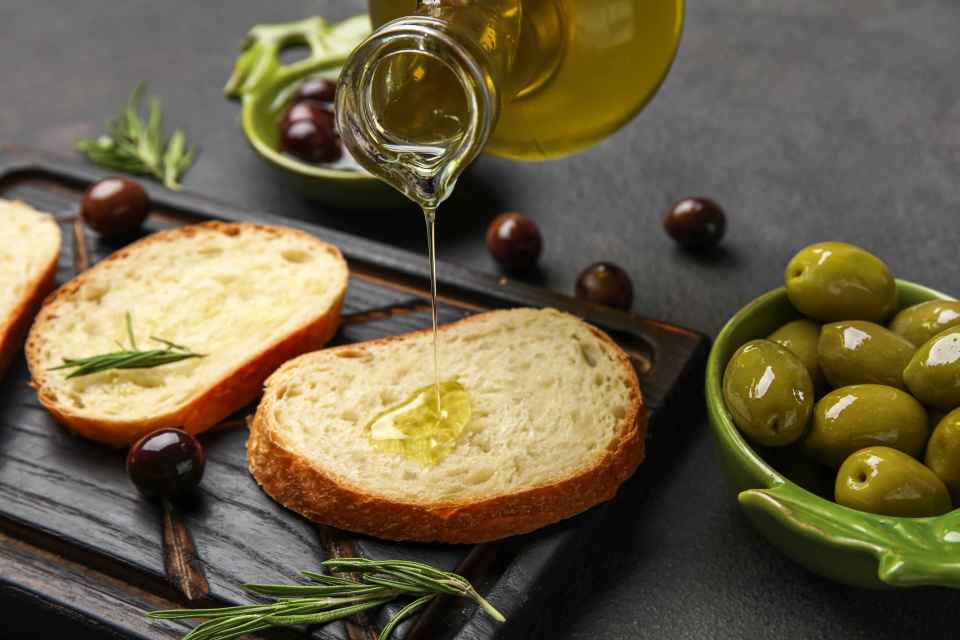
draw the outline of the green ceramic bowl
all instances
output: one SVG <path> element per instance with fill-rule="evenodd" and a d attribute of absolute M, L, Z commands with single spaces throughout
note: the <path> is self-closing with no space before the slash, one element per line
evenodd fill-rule
<path fill-rule="evenodd" d="M 255 26 L 247 35 L 244 46 L 225 89 L 227 96 L 241 100 L 242 107 L 242 128 L 253 148 L 265 161 L 296 188 L 312 199 L 339 206 L 359 207 L 368 206 L 395 205 L 405 202 L 398 192 L 363 170 L 314 165 L 302 162 L 280 151 L 279 122 L 293 92 L 303 78 L 314 75 L 336 78 L 343 63 L 352 51 L 370 32 L 370 22 L 366 15 L 354 17 L 337 24 L 329 24 L 319 16 L 292 23 Z M 284 49 L 295 46 L 308 46 L 309 56 L 290 65 L 280 62 L 280 54 Z"/>
<path fill-rule="evenodd" d="M 752 523 L 768 541 L 798 563 L 825 577 L 852 585 L 877 588 L 934 585 L 960 588 L 960 509 L 933 518 L 896 518 L 865 513 L 841 506 L 802 487 L 773 467 L 775 452 L 758 450 L 742 438 L 723 402 L 721 382 L 726 364 L 737 348 L 749 340 L 766 337 L 781 325 L 800 316 L 790 303 L 783 287 L 758 297 L 734 315 L 717 337 L 708 359 L 706 375 L 706 395 L 710 422 L 718 443 L 724 468 L 738 495 L 738 501 Z M 898 281 L 901 308 L 932 299 L 953 299 L 943 294 L 913 283 Z M 791 478 L 810 487 L 801 473 L 791 473 Z"/>

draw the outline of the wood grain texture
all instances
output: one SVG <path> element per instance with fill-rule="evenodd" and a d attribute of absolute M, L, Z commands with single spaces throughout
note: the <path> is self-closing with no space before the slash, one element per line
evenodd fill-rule
<path fill-rule="evenodd" d="M 250 601 L 239 585 L 245 582 L 285 582 L 295 580 L 300 569 L 315 569 L 325 557 L 354 553 L 368 557 L 411 559 L 466 573 L 492 602 L 506 614 L 511 624 L 495 625 L 473 605 L 442 600 L 399 628 L 398 639 L 502 640 L 526 636 L 572 547 L 602 524 L 605 505 L 543 530 L 492 545 L 464 546 L 394 543 L 315 526 L 280 507 L 259 490 L 246 469 L 244 420 L 252 408 L 246 408 L 227 421 L 236 428 L 217 428 L 201 436 L 208 455 L 205 477 L 195 501 L 183 508 L 182 517 L 192 536 L 214 602 L 241 603 Z M 142 584 L 147 593 L 167 593 L 163 548 L 163 509 L 140 498 L 126 478 L 123 454 L 80 439 L 59 428 L 38 403 L 21 358 L 0 383 L 0 529 L 57 552 L 53 565 L 74 560 L 124 584 Z M 479 309 L 520 305 L 551 306 L 575 313 L 609 332 L 632 355 L 650 411 L 653 438 L 670 427 L 659 420 L 669 394 L 702 354 L 705 341 L 699 334 L 616 311 L 588 306 L 557 294 L 441 264 L 442 323 L 460 319 Z M 332 343 L 341 345 L 429 327 L 430 317 L 424 306 L 425 270 L 422 257 L 328 230 L 293 223 L 342 248 L 353 273 L 342 311 L 345 322 Z M 71 224 L 82 188 L 103 172 L 45 156 L 0 154 L 0 196 L 21 198 L 64 219 L 68 234 L 81 233 L 82 243 L 66 243 L 61 256 L 59 283 L 85 260 L 96 261 L 120 247 Z M 208 218 L 288 224 L 267 214 L 235 211 L 196 197 L 147 186 L 158 208 L 148 223 L 147 232 Z M 137 627 L 132 616 L 116 614 L 109 605 L 77 598 L 74 610 L 117 626 L 133 637 L 170 638 L 170 628 L 156 622 Z M 395 608 L 387 607 L 368 617 L 309 631 L 311 637 L 342 640 L 370 640 Z M 43 599 L 71 604 L 70 589 L 83 589 L 88 578 L 72 573 L 67 582 L 32 583 Z M 73 248 L 85 248 L 86 258 Z"/>
<path fill-rule="evenodd" d="M 59 615 L 69 616 L 80 626 L 104 633 L 122 634 L 128 637 L 154 640 L 179 638 L 189 627 L 182 623 L 161 626 L 144 617 L 144 610 L 176 606 L 175 602 L 56 555 L 16 538 L 0 533 L 0 591 L 6 597 L 27 602 L 39 602 Z M 97 613 L 109 609 L 110 619 L 102 617 Z M 58 589 L 50 589 L 55 583 Z"/>
<path fill-rule="evenodd" d="M 163 546 L 164 566 L 167 577 L 192 606 L 199 606 L 209 597 L 209 586 L 196 547 L 186 523 L 173 505 L 165 502 L 163 506 L 164 511 L 163 524 Z"/>

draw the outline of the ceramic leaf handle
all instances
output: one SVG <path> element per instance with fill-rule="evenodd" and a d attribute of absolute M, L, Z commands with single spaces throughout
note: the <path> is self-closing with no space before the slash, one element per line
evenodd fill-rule
<path fill-rule="evenodd" d="M 791 483 L 784 483 L 768 489 L 753 489 L 741 492 L 738 497 L 740 504 L 753 519 L 771 519 L 803 536 L 817 539 L 831 546 L 865 552 L 877 559 L 878 565 L 878 579 L 892 586 L 935 585 L 960 588 L 960 509 L 934 518 L 900 518 L 861 513 L 822 499 Z"/>
<path fill-rule="evenodd" d="M 248 33 L 243 44 L 243 51 L 236 61 L 233 72 L 224 89 L 226 95 L 233 98 L 241 98 L 267 83 L 292 81 L 315 72 L 341 66 L 355 47 L 371 33 L 369 18 L 365 15 L 358 15 L 336 24 L 331 24 L 319 16 L 289 23 L 256 25 Z M 279 54 L 285 47 L 306 44 L 310 49 L 310 56 L 289 65 L 280 63 Z"/>

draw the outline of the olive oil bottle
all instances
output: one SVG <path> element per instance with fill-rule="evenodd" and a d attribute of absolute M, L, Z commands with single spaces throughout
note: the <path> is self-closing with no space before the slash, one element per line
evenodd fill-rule
<path fill-rule="evenodd" d="M 538 160 L 568 155 L 601 141 L 633 118 L 655 94 L 672 64 L 680 39 L 684 0 L 369 0 L 369 9 L 375 32 L 354 51 L 342 71 L 338 93 L 338 124 L 345 144 L 363 166 L 421 204 L 428 200 L 435 206 L 447 196 L 461 170 L 481 151 L 513 159 Z"/>
<path fill-rule="evenodd" d="M 391 424 L 405 424 L 406 432 L 430 440 L 430 432 L 450 433 L 442 390 L 453 387 L 441 383 L 437 323 L 435 226 L 437 207 L 449 196 L 460 173 L 482 150 L 511 159 L 538 160 L 568 155 L 601 141 L 634 117 L 655 94 L 674 59 L 682 27 L 683 0 L 369 0 L 370 17 L 376 31 L 356 48 L 341 71 L 337 94 L 337 125 L 350 154 L 368 171 L 387 182 L 421 206 L 427 226 L 434 332 L 434 397 L 427 402 L 424 389 L 388 415 Z M 391 434 L 401 440 L 407 436 L 382 424 L 372 431 Z M 417 458 L 434 463 L 438 460 L 418 448 Z M 465 395 L 452 404 L 459 406 L 469 398 Z"/>
<path fill-rule="evenodd" d="M 498 120 L 484 147 L 485 152 L 513 159 L 537 160 L 571 154 L 604 139 L 634 117 L 654 95 L 670 67 L 679 43 L 684 0 L 493 0 L 463 1 L 369 0 L 369 12 L 375 29 L 393 20 L 415 15 L 434 16 L 445 22 L 447 31 L 472 40 L 486 53 L 490 73 L 501 102 Z M 391 122 L 404 120 L 428 128 L 437 124 L 416 118 L 416 114 L 438 110 L 458 116 L 465 105 L 453 73 L 436 67 L 439 78 L 429 90 L 442 99 L 419 96 L 412 88 L 410 97 L 388 108 Z M 390 80 L 400 89 L 427 79 L 422 76 L 435 65 L 414 64 Z"/>

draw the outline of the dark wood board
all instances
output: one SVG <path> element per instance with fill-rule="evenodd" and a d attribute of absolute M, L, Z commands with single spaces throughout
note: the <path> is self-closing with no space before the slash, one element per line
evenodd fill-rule
<path fill-rule="evenodd" d="M 172 638 L 187 628 L 179 624 L 143 622 L 142 610 L 183 601 L 164 577 L 160 509 L 139 497 L 124 475 L 124 454 L 72 436 L 55 424 L 37 402 L 21 357 L 0 383 L 0 529 L 5 535 L 0 553 L 0 588 L 126 638 Z M 299 570 L 314 568 L 327 556 L 359 553 L 367 557 L 415 559 L 467 574 L 511 622 L 500 626 L 463 601 L 440 601 L 401 629 L 400 638 L 415 639 L 497 640 L 528 637 L 543 604 L 573 554 L 603 522 L 605 505 L 535 533 L 485 545 L 463 546 L 391 543 L 315 525 L 281 508 L 260 491 L 246 470 L 244 417 L 252 406 L 203 437 L 209 461 L 199 496 L 183 513 L 200 555 L 215 603 L 248 602 L 242 582 L 291 581 Z M 633 358 L 651 415 L 651 455 L 669 455 L 668 442 L 681 435 L 684 424 L 671 421 L 669 400 L 681 391 L 696 399 L 707 340 L 700 334 L 634 315 L 589 305 L 549 291 L 446 264 L 440 264 L 441 322 L 449 322 L 483 309 L 513 306 L 550 306 L 573 312 L 609 332 Z M 349 261 L 352 275 L 343 310 L 343 325 L 334 342 L 342 344 L 428 327 L 425 257 L 356 237 L 262 212 L 246 211 L 194 195 L 176 193 L 145 183 L 156 206 L 146 231 L 211 219 L 285 224 L 301 228 L 339 246 Z M 0 153 L 0 197 L 24 200 L 59 217 L 65 237 L 57 283 L 118 248 L 86 231 L 76 219 L 79 198 L 87 184 L 108 174 L 78 162 L 29 151 L 8 149 Z M 388 612 L 378 618 L 311 629 L 312 638 L 373 639 Z M 642 482 L 643 470 L 622 491 Z"/>

